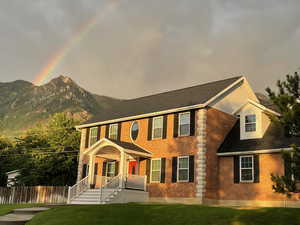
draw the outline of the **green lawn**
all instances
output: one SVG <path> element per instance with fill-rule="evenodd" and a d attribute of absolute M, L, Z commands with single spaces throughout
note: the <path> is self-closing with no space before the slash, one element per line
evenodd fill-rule
<path fill-rule="evenodd" d="M 0 205 L 0 216 L 3 215 L 4 215 L 10 212 L 14 209 L 19 208 L 28 208 L 38 206 L 37 204 L 11 204 L 9 205 Z"/>
<path fill-rule="evenodd" d="M 126 205 L 114 205 L 92 206 L 64 206 L 52 209 L 48 211 L 39 214 L 30 222 L 26 225 L 162 225 L 235 225 L 300 225 L 300 209 L 270 208 L 265 208 L 253 210 L 242 210 L 227 208 L 213 207 L 190 205 L 150 205 L 128 204 Z"/>

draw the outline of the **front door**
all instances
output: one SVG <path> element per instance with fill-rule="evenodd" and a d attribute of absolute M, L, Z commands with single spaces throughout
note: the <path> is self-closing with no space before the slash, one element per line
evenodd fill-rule
<path fill-rule="evenodd" d="M 128 171 L 128 175 L 137 175 L 138 173 L 137 161 L 129 161 Z"/>

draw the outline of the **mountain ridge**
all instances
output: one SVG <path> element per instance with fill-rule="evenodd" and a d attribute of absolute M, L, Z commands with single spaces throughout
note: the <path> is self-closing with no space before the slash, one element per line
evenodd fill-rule
<path fill-rule="evenodd" d="M 52 114 L 57 113 L 64 112 L 81 121 L 85 121 L 100 112 L 107 111 L 122 100 L 113 98 L 106 96 L 97 95 L 90 92 L 81 87 L 69 77 L 65 76 L 60 76 L 53 79 L 47 83 L 40 86 L 37 86 L 28 81 L 20 80 L 5 83 L 1 82 L 0 85 L 0 135 L 11 136 L 18 136 L 24 131 L 32 127 L 38 123 L 44 123 Z"/>

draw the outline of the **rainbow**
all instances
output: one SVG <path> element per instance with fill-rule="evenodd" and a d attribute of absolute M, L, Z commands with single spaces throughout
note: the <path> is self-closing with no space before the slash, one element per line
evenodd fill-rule
<path fill-rule="evenodd" d="M 102 8 L 98 10 L 92 18 L 85 23 L 81 25 L 78 31 L 73 35 L 71 39 L 70 39 L 65 43 L 61 49 L 60 49 L 48 59 L 46 64 L 39 72 L 35 77 L 33 81 L 34 85 L 42 85 L 47 79 L 51 77 L 52 74 L 51 74 L 54 70 L 68 54 L 75 45 L 84 39 L 85 36 L 91 31 L 93 27 L 97 24 L 118 7 L 119 7 L 120 3 L 119 1 L 111 1 L 104 9 Z"/>

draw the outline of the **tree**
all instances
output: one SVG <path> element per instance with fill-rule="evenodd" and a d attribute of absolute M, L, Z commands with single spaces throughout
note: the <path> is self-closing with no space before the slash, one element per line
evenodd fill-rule
<path fill-rule="evenodd" d="M 282 127 L 286 136 L 291 137 L 293 136 L 300 137 L 300 79 L 299 75 L 296 71 L 293 75 L 287 75 L 285 81 L 277 80 L 277 87 L 279 91 L 275 92 L 268 88 L 266 90 L 270 99 L 272 103 L 276 105 L 281 115 L 280 117 L 274 116 L 270 116 L 271 120 L 276 124 Z M 300 179 L 300 151 L 298 146 L 292 144 L 292 152 L 283 152 L 282 156 L 285 162 L 285 174 L 282 176 L 271 174 L 271 178 L 273 182 L 273 189 L 275 192 L 284 194 L 288 196 L 297 191 L 297 183 Z"/>
<path fill-rule="evenodd" d="M 60 113 L 52 116 L 49 120 L 46 126 L 39 126 L 30 130 L 22 137 L 17 139 L 17 142 L 15 148 L 18 151 L 23 153 L 26 160 L 23 161 L 21 170 L 21 174 L 17 179 L 17 184 L 22 185 L 32 186 L 39 185 L 47 185 L 51 186 L 64 185 L 70 185 L 74 184 L 76 180 L 78 160 L 77 159 L 80 142 L 80 133 L 74 128 L 79 122 L 68 116 L 62 113 Z"/>

